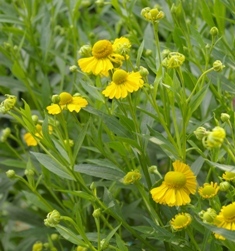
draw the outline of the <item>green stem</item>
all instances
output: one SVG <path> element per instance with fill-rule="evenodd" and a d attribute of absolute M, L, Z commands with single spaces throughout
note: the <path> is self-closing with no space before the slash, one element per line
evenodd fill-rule
<path fill-rule="evenodd" d="M 201 251 L 201 250 L 196 241 L 190 228 L 187 228 L 186 231 L 190 239 L 194 246 L 197 251 Z"/>

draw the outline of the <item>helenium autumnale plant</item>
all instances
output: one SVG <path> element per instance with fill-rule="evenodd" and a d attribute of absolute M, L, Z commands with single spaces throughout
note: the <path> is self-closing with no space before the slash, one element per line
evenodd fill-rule
<path fill-rule="evenodd" d="M 149 250 L 183 251 L 234 250 L 235 211 L 234 92 L 234 21 L 235 5 L 232 0 L 196 1 L 119 1 L 41 0 L 6 1 L 0 0 L 0 90 L 1 94 L 0 107 L 1 130 L 0 141 L 0 225 L 0 250 L 42 251 L 46 250 L 81 251 L 96 251 L 107 250 L 126 251 Z"/>

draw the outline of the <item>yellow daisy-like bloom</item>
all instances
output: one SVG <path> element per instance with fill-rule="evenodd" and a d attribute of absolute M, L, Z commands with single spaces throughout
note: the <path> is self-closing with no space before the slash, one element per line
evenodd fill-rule
<path fill-rule="evenodd" d="M 210 182 L 212 183 L 206 183 L 201 187 L 200 187 L 198 191 L 201 197 L 205 199 L 209 199 L 215 196 L 218 192 L 220 187 L 219 187 L 217 183 L 216 183 Z"/>
<path fill-rule="evenodd" d="M 192 219 L 190 215 L 191 214 L 185 213 L 180 213 L 176 215 L 175 216 L 175 217 L 171 219 L 170 224 L 172 228 L 172 229 L 177 231 L 181 230 L 185 228 L 191 223 Z"/>
<path fill-rule="evenodd" d="M 23 137 L 25 142 L 26 142 L 27 146 L 36 146 L 38 143 L 36 139 L 37 138 L 41 139 L 43 135 L 42 132 L 42 126 L 39 124 L 36 125 L 36 126 L 34 135 L 30 133 L 29 132 L 25 133 Z M 48 126 L 49 133 L 52 133 L 53 128 L 50 126 Z"/>
<path fill-rule="evenodd" d="M 229 181 L 231 181 L 235 179 L 235 173 L 226 171 L 222 176 L 223 179 Z"/>
<path fill-rule="evenodd" d="M 93 45 L 92 52 L 92 57 L 82 58 L 78 60 L 78 64 L 83 72 L 89 73 L 93 73 L 95 75 L 101 75 L 108 76 L 109 74 L 109 70 L 113 69 L 114 67 L 113 63 L 117 63 L 120 67 L 124 58 L 123 56 L 117 53 L 114 53 L 112 44 L 110 41 L 106 40 L 101 40 L 97 42 Z"/>
<path fill-rule="evenodd" d="M 47 108 L 49 114 L 51 114 L 55 115 L 61 113 L 61 111 L 67 109 L 71 112 L 73 112 L 74 111 L 78 113 L 81 109 L 81 108 L 86 107 L 88 103 L 87 100 L 81 97 L 73 96 L 70 94 L 66 92 L 62 92 L 59 96 L 59 103 L 57 104 L 53 104 L 49 106 L 46 107 L 46 110 Z"/>
<path fill-rule="evenodd" d="M 191 170 L 189 166 L 178 160 L 173 163 L 174 171 L 167 172 L 162 183 L 160 187 L 154 188 L 150 191 L 153 199 L 156 203 L 165 204 L 169 206 L 179 206 L 188 204 L 191 200 L 189 195 L 195 193 L 197 184 L 196 181 L 196 177 Z"/>
<path fill-rule="evenodd" d="M 36 146 L 37 144 L 37 139 L 36 141 L 35 137 L 41 138 L 42 136 L 42 127 L 39 123 L 38 125 L 37 123 L 35 133 L 34 135 L 36 136 L 34 136 L 30 133 L 29 132 L 25 133 L 23 137 L 25 142 L 26 142 L 27 146 Z"/>
<path fill-rule="evenodd" d="M 103 94 L 111 99 L 116 98 L 116 99 L 125 98 L 128 94 L 133 92 L 136 91 L 143 86 L 144 82 L 142 79 L 142 77 L 139 72 L 132 72 L 130 73 L 125 71 L 121 69 L 119 69 L 114 72 L 112 79 L 112 81 L 106 88 L 102 93 Z"/>
<path fill-rule="evenodd" d="M 235 202 L 232 203 L 226 206 L 223 206 L 220 212 L 216 217 L 214 223 L 217 227 L 225 228 L 225 229 L 234 231 L 235 229 Z M 223 236 L 216 234 L 216 237 L 222 237 L 219 239 L 225 239 Z"/>
<path fill-rule="evenodd" d="M 130 54 L 129 53 L 131 46 L 131 44 L 128 38 L 122 37 L 120 38 L 118 38 L 114 40 L 113 45 L 113 51 L 116 53 L 120 54 L 124 56 L 128 59 L 130 57 L 126 54 Z"/>

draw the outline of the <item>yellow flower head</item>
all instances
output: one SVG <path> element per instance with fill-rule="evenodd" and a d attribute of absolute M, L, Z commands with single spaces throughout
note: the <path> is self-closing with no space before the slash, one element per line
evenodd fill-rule
<path fill-rule="evenodd" d="M 223 206 L 220 212 L 216 217 L 214 221 L 214 224 L 218 227 L 224 228 L 228 230 L 235 230 L 235 202 L 232 203 L 226 206 Z M 222 237 L 222 239 L 226 239 L 223 236 L 216 234 L 216 237 Z"/>
<path fill-rule="evenodd" d="M 102 93 L 103 94 L 111 99 L 116 98 L 116 99 L 125 98 L 128 94 L 138 90 L 138 89 L 142 87 L 144 82 L 139 72 L 132 72 L 130 73 L 125 71 L 121 69 L 119 69 L 114 72 L 112 79 L 112 81 L 106 88 Z"/>
<path fill-rule="evenodd" d="M 124 56 L 128 56 L 131 46 L 131 44 L 128 38 L 122 37 L 120 38 L 118 38 L 114 40 L 113 47 L 113 51 L 116 53 L 120 54 Z"/>
<path fill-rule="evenodd" d="M 185 164 L 178 160 L 173 163 L 174 171 L 170 171 L 166 173 L 164 180 L 161 185 L 161 186 L 154 188 L 150 191 L 151 194 L 153 199 L 156 203 L 165 204 L 169 206 L 179 206 L 184 205 L 190 203 L 191 200 L 189 196 L 190 194 L 194 194 L 196 192 L 196 188 L 197 184 L 196 181 L 196 177 L 188 165 Z"/>
<path fill-rule="evenodd" d="M 78 64 L 83 72 L 89 73 L 93 73 L 95 75 L 101 75 L 108 76 L 109 74 L 109 70 L 112 70 L 114 67 L 114 63 L 118 64 L 119 66 L 121 65 L 124 58 L 123 56 L 113 51 L 113 46 L 111 42 L 107 40 L 101 40 L 97 42 L 96 42 L 92 48 L 92 56 L 90 57 L 82 58 L 78 60 Z"/>
<path fill-rule="evenodd" d="M 180 214 L 175 215 L 175 217 L 171 219 L 170 224 L 173 230 L 177 230 L 175 231 L 181 230 L 185 228 L 191 223 L 192 219 L 190 215 L 191 214 L 185 213 L 178 213 Z"/>
<path fill-rule="evenodd" d="M 216 126 L 212 131 L 208 133 L 207 137 L 203 138 L 203 142 L 204 146 L 210 149 L 211 148 L 216 148 L 221 147 L 221 146 L 223 142 L 225 137 L 226 137 L 226 133 L 224 129 L 222 127 Z"/>
<path fill-rule="evenodd" d="M 223 173 L 222 178 L 225 180 L 229 181 L 233 181 L 235 178 L 235 173 L 226 171 L 227 172 Z"/>
<path fill-rule="evenodd" d="M 81 108 L 86 107 L 88 103 L 87 100 L 81 97 L 77 96 L 73 96 L 70 94 L 66 92 L 62 92 L 59 96 L 59 103 L 53 104 L 49 106 L 47 106 L 48 113 L 53 115 L 61 113 L 62 110 L 66 110 L 66 109 L 72 112 L 74 111 L 78 113 L 81 109 Z"/>
<path fill-rule="evenodd" d="M 219 189 L 219 187 L 217 183 L 216 183 L 210 182 L 212 183 L 206 183 L 201 187 L 200 187 L 198 191 L 201 197 L 205 199 L 209 199 L 213 197 L 218 193 Z"/>
<path fill-rule="evenodd" d="M 25 133 L 23 137 L 25 142 L 26 142 L 27 146 L 36 146 L 38 143 L 37 139 L 41 139 L 43 135 L 42 132 L 42 126 L 39 124 L 38 123 L 35 127 L 35 132 L 34 134 L 28 133 L 30 132 Z M 48 126 L 49 133 L 51 133 L 53 129 L 51 126 Z"/>

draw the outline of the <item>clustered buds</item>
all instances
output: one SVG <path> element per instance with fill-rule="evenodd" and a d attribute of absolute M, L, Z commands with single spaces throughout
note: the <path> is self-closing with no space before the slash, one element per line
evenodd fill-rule
<path fill-rule="evenodd" d="M 204 223 L 213 223 L 215 218 L 216 218 L 217 215 L 215 210 L 211 208 L 208 208 L 205 212 L 204 210 L 199 213 L 199 215 L 202 219 Z"/>
<path fill-rule="evenodd" d="M 226 136 L 226 132 L 225 131 L 222 127 L 218 126 L 216 126 L 212 131 L 208 131 L 203 127 L 198 127 L 194 132 L 194 133 L 197 138 L 197 139 L 202 140 L 203 145 L 209 149 L 222 147 L 221 146 Z"/>
<path fill-rule="evenodd" d="M 183 54 L 176 52 L 169 52 L 165 58 L 163 59 L 162 64 L 165 68 L 170 69 L 178 68 L 183 64 L 185 60 L 185 56 Z"/>
<path fill-rule="evenodd" d="M 44 224 L 49 227 L 54 227 L 60 223 L 61 217 L 60 213 L 56 210 L 51 211 L 53 212 L 48 213 L 47 217 L 44 221 Z"/>
<path fill-rule="evenodd" d="M 222 71 L 225 66 L 225 64 L 224 66 L 220 60 L 216 60 L 213 64 L 213 70 L 217 72 Z"/>
<path fill-rule="evenodd" d="M 123 179 L 123 183 L 127 185 L 130 184 L 132 184 L 139 180 L 140 180 L 141 176 L 140 172 L 137 170 L 133 170 L 135 171 L 131 171 L 126 174 Z"/>
<path fill-rule="evenodd" d="M 4 114 L 11 110 L 14 107 L 17 100 L 16 96 L 12 95 L 5 94 L 7 95 L 4 96 L 8 97 L 3 101 L 1 102 L 0 107 L 0 113 L 4 113 Z"/>
<path fill-rule="evenodd" d="M 142 9 L 141 14 L 146 20 L 152 22 L 156 22 L 163 18 L 164 18 L 165 15 L 163 11 L 159 11 L 158 8 L 152 8 L 152 9 L 149 7 L 145 7 L 147 8 Z"/>

